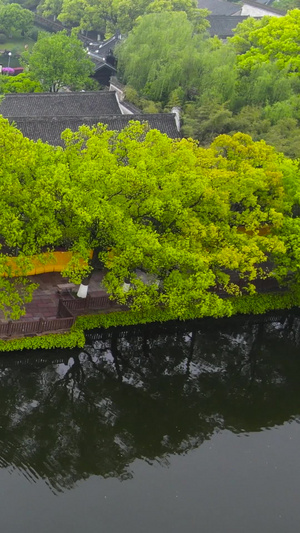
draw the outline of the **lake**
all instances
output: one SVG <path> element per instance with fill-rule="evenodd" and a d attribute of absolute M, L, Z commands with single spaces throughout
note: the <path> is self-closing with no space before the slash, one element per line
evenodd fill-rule
<path fill-rule="evenodd" d="M 300 463 L 299 459 L 300 431 L 300 316 L 292 312 L 268 318 L 267 322 L 257 319 L 206 320 L 88 332 L 85 349 L 25 352 L 0 356 L 0 452 L 1 530 L 6 533 L 96 533 L 195 533 L 297 533 L 300 520 Z"/>

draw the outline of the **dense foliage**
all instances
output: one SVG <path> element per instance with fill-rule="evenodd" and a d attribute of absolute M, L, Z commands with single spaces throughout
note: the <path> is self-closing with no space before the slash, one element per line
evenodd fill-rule
<path fill-rule="evenodd" d="M 17 34 L 21 33 L 24 34 L 28 33 L 32 30 L 33 26 L 34 18 L 34 14 L 29 10 L 20 6 L 18 3 L 0 3 L 0 33 L 7 35 Z"/>
<path fill-rule="evenodd" d="M 201 66 L 201 52 L 203 37 L 194 32 L 194 27 L 184 12 L 165 12 L 147 15 L 141 18 L 139 22 L 120 48 L 118 55 L 119 65 L 118 63 L 119 72 L 127 82 L 142 95 L 157 102 L 167 102 L 169 95 L 179 88 L 185 92 L 192 86 L 198 83 L 198 72 Z M 162 37 L 165 42 L 162 44 Z"/>
<path fill-rule="evenodd" d="M 35 79 L 31 72 L 24 72 L 15 76 L 2 76 L 0 79 L 0 94 L 17 93 L 22 93 L 43 92 L 43 88 L 40 82 Z"/>
<path fill-rule="evenodd" d="M 41 33 L 31 52 L 24 53 L 24 64 L 28 64 L 29 70 L 32 75 L 42 86 L 44 90 L 49 91 L 56 92 L 65 85 L 74 90 L 83 89 L 88 82 L 90 76 L 94 69 L 94 65 L 88 56 L 82 44 L 75 35 L 68 36 L 66 32 L 62 31 L 55 34 L 51 34 Z"/>
<path fill-rule="evenodd" d="M 141 19 L 117 52 L 119 59 L 119 74 L 127 86 L 127 97 L 145 110 L 167 110 L 178 104 L 183 110 L 183 134 L 199 139 L 202 144 L 207 145 L 219 134 L 241 131 L 250 135 L 256 140 L 263 139 L 290 157 L 300 157 L 299 127 L 300 123 L 300 91 L 299 62 L 300 10 L 293 10 L 284 17 L 265 17 L 258 19 L 249 18 L 237 27 L 235 36 L 224 43 L 216 38 L 209 38 L 204 31 L 195 36 L 192 22 L 182 13 L 157 13 L 146 16 Z"/>
<path fill-rule="evenodd" d="M 20 274 L 27 268 L 33 254 L 60 246 L 73 251 L 74 256 L 65 273 L 72 281 L 79 282 L 94 267 L 82 264 L 81 258 L 88 261 L 90 248 L 94 250 L 106 269 L 104 283 L 113 298 L 130 306 L 133 311 L 150 313 L 159 307 L 178 317 L 211 315 L 216 317 L 233 313 L 232 301 L 219 295 L 236 296 L 255 293 L 257 280 L 275 276 L 282 282 L 299 283 L 298 233 L 299 219 L 294 216 L 300 197 L 298 165 L 279 155 L 262 141 L 255 143 L 247 135 L 219 136 L 207 150 L 191 140 L 175 141 L 155 130 L 147 131 L 146 126 L 134 122 L 120 133 L 109 131 L 102 125 L 92 129 L 82 126 L 77 134 L 68 130 L 63 134 L 65 150 L 27 140 L 2 118 L 0 131 L 2 167 L 0 234 L 4 248 L 0 263 L 1 273 L 7 273 L 6 251 L 18 249 Z"/>
<path fill-rule="evenodd" d="M 39 13 L 45 16 L 54 15 L 65 25 L 79 28 L 88 31 L 95 30 L 104 37 L 118 30 L 122 33 L 125 33 L 132 29 L 136 20 L 146 13 L 173 11 L 181 11 L 186 12 L 190 20 L 194 22 L 195 28 L 199 28 L 206 24 L 203 21 L 203 15 L 206 11 L 197 9 L 197 5 L 196 0 L 108 0 L 41 0 L 37 9 Z"/>

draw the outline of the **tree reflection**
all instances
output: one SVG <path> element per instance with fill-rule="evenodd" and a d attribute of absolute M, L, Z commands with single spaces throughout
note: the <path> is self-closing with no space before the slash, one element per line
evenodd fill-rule
<path fill-rule="evenodd" d="M 29 355 L 2 357 L 0 361 L 0 446 L 1 466 L 20 469 L 31 482 L 42 477 L 54 492 L 71 488 L 79 480 L 95 475 L 125 479 L 131 476 L 130 464 L 137 458 L 150 462 L 157 461 L 167 465 L 169 455 L 185 453 L 210 438 L 215 431 L 226 429 L 236 432 L 250 432 L 281 424 L 299 415 L 300 401 L 298 378 L 300 368 L 299 347 L 300 318 L 291 313 L 278 322 L 253 324 L 245 320 L 238 324 L 225 320 L 125 328 L 91 333 L 89 342 L 83 351 L 34 353 Z"/>

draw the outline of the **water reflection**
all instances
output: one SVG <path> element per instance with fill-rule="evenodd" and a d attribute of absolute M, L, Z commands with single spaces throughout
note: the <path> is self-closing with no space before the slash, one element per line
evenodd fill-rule
<path fill-rule="evenodd" d="M 93 475 L 126 479 L 132 476 L 130 464 L 137 458 L 150 462 L 157 461 L 167 465 L 170 454 L 182 454 L 200 445 L 216 431 L 226 428 L 238 433 L 252 432 L 282 424 L 300 414 L 299 370 L 300 319 L 293 313 L 282 317 L 280 322 L 254 324 L 244 320 L 239 323 L 229 321 L 197 322 L 93 332 L 84 350 L 45 352 L 2 357 L 0 361 L 0 446 L 1 466 L 19 470 L 32 482 L 42 477 L 54 492 L 72 488 L 77 481 Z"/>

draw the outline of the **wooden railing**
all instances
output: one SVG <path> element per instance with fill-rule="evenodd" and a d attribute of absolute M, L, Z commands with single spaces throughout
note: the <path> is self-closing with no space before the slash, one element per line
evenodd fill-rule
<path fill-rule="evenodd" d="M 62 318 L 68 318 L 73 317 L 72 313 L 71 312 L 67 306 L 65 305 L 63 300 L 61 299 L 60 298 L 58 306 L 57 317 Z"/>
<path fill-rule="evenodd" d="M 76 299 L 70 300 L 61 300 L 61 304 L 66 308 L 72 313 L 72 311 L 78 311 L 86 309 L 96 309 L 100 310 L 109 309 L 115 307 L 119 307 L 119 304 L 110 300 L 108 296 L 104 295 L 105 296 L 87 296 L 87 298 Z"/>
<path fill-rule="evenodd" d="M 27 321 L 9 322 L 0 324 L 0 338 L 13 338 L 21 336 L 25 336 L 38 335 L 45 333 L 60 331 L 65 331 L 69 330 L 74 323 L 75 319 L 72 315 L 71 317 L 65 318 L 43 319 Z"/>
<path fill-rule="evenodd" d="M 67 331 L 71 328 L 80 312 L 89 309 L 109 312 L 114 310 L 127 309 L 116 302 L 111 301 L 107 295 L 102 296 L 89 296 L 84 299 L 60 299 L 57 311 L 57 318 L 49 319 L 40 318 L 39 320 L 21 321 L 0 323 L 0 338 L 9 339 L 24 336 L 31 336 L 45 334 L 53 332 Z M 266 285 L 266 280 L 262 280 L 257 287 L 257 292 L 275 292 L 279 293 L 288 290 L 285 288 L 280 288 L 275 280 L 271 279 Z M 223 295 L 220 291 L 216 291 L 220 297 L 229 297 L 228 293 Z"/>
<path fill-rule="evenodd" d="M 64 300 L 60 298 L 57 311 L 57 318 L 49 319 L 40 318 L 39 320 L 21 321 L 2 323 L 0 323 L 0 338 L 14 338 L 22 336 L 31 336 L 44 334 L 53 332 L 68 331 L 74 323 L 77 315 L 82 311 L 86 309 L 100 310 L 112 310 L 120 307 L 118 304 L 110 300 L 107 295 L 97 297 L 89 296 L 85 299 Z"/>

